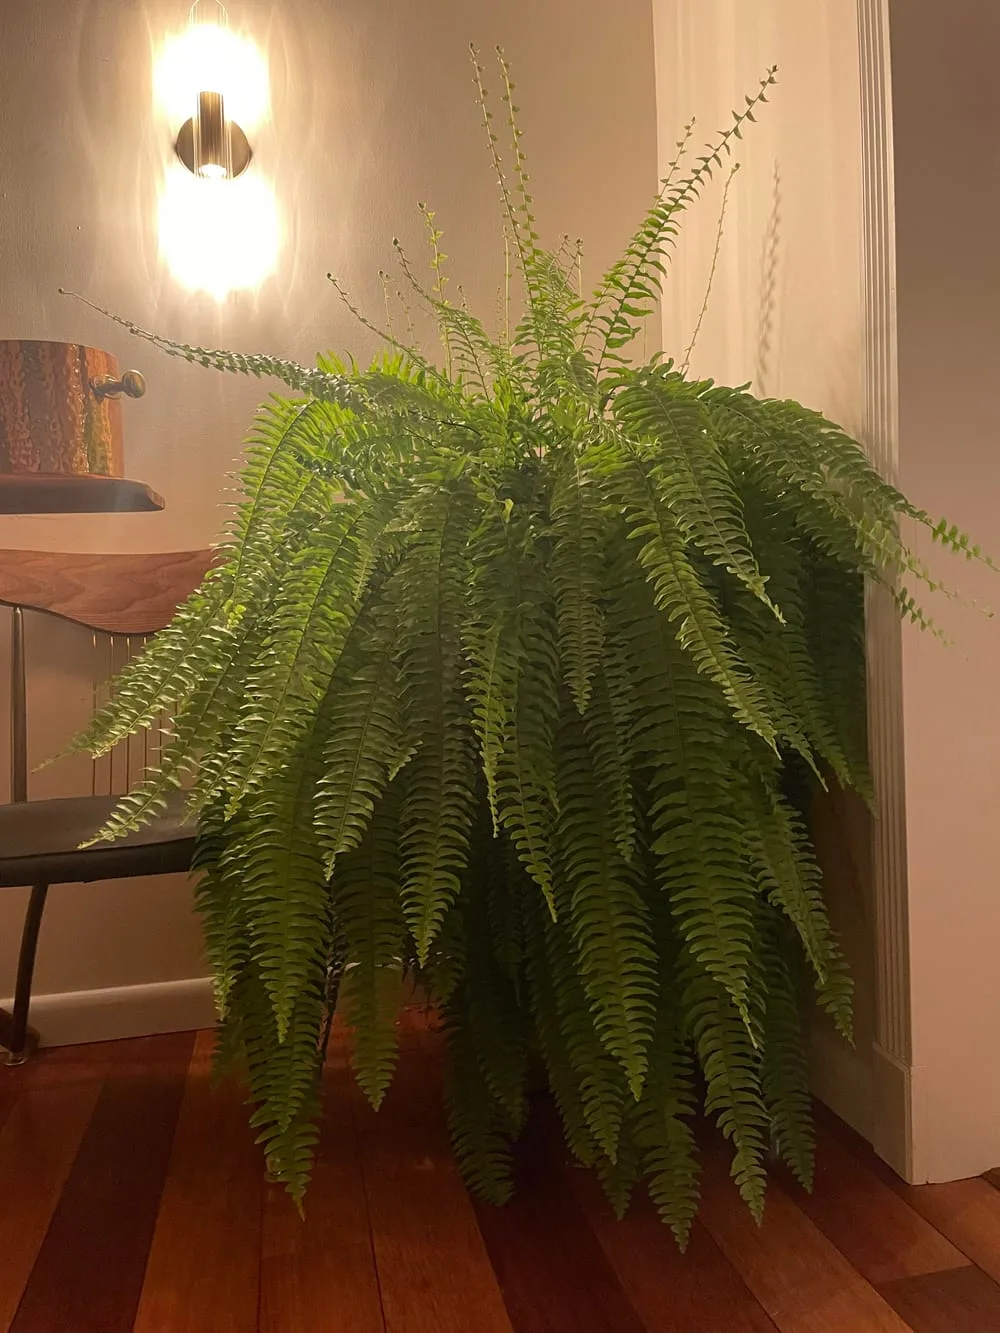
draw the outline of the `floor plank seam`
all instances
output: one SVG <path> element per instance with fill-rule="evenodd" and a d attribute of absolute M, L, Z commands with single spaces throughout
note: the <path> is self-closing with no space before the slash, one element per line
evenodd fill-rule
<path fill-rule="evenodd" d="M 111 1072 L 110 1065 L 99 1078 L 94 1080 L 96 1091 L 90 1110 L 80 1132 L 71 1158 L 67 1164 L 46 1225 L 28 1271 L 13 1314 L 7 1329 L 15 1329 L 25 1304 L 40 1257 L 43 1253 L 59 1209 L 59 1204 L 66 1186 L 99 1104 Z M 32 1089 L 30 1083 L 28 1088 L 17 1100 L 30 1096 L 32 1091 L 44 1094 L 45 1088 Z"/>
<path fill-rule="evenodd" d="M 357 1110 L 352 1097 L 348 1101 L 354 1133 L 354 1138 L 365 1201 L 366 1222 L 368 1233 L 368 1240 L 380 1311 L 383 1333 L 388 1333 L 388 1323 L 382 1285 L 382 1276 L 380 1270 L 371 1213 L 371 1207 L 364 1154 L 361 1149 L 361 1137 L 357 1117 Z M 351 1077 L 349 1061 L 345 1071 L 347 1077 Z"/>

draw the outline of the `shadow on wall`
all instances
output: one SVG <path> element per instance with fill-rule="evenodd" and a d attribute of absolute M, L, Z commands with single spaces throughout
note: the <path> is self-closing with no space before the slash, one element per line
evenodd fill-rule
<path fill-rule="evenodd" d="M 775 161 L 772 178 L 771 206 L 762 246 L 759 306 L 760 310 L 757 344 L 757 355 L 754 382 L 756 390 L 763 397 L 770 393 L 772 362 L 775 343 L 775 323 L 777 316 L 780 269 L 781 189 L 780 165 Z"/>

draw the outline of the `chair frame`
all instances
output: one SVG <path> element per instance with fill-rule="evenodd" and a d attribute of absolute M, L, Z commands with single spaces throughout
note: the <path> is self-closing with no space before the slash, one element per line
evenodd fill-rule
<path fill-rule="evenodd" d="M 159 556 L 57 556 L 46 553 L 0 551 L 0 560 L 15 567 L 12 579 L 0 578 L 0 603 L 11 607 L 10 682 L 10 805 L 28 802 L 28 735 L 25 609 L 50 613 L 101 632 L 113 633 L 128 626 L 126 634 L 146 634 L 163 627 L 178 604 L 198 583 L 213 561 L 212 551 L 169 553 Z M 28 885 L 30 892 L 22 928 L 12 1011 L 0 1008 L 0 1048 L 6 1048 L 8 1065 L 22 1065 L 38 1045 L 39 1035 L 29 1027 L 28 1020 L 38 943 L 50 882 L 40 881 Z M 144 620 L 132 602 L 126 609 L 116 606 L 96 609 L 89 580 L 96 564 L 112 562 L 120 567 L 125 560 L 141 585 L 144 570 L 151 606 Z M 166 577 L 156 575 L 157 563 L 170 567 Z M 46 585 L 47 572 L 51 574 L 53 586 Z"/>
<path fill-rule="evenodd" d="M 0 1008 L 0 1045 L 8 1050 L 7 1065 L 19 1065 L 28 1058 L 29 1049 L 37 1046 L 38 1034 L 28 1030 L 28 1015 L 38 942 L 49 886 L 44 882 L 31 885 L 21 936 L 12 1013 Z M 10 719 L 11 727 L 10 782 L 11 804 L 19 804 L 28 800 L 27 720 L 25 641 L 23 607 L 16 603 L 12 608 L 10 662 Z"/>

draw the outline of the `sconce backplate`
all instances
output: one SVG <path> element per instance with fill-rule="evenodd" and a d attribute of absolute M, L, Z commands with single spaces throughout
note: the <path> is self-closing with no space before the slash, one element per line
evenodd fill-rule
<path fill-rule="evenodd" d="M 230 122 L 231 144 L 232 178 L 238 177 L 246 170 L 252 158 L 252 151 L 245 133 L 235 122 Z M 175 146 L 177 156 L 190 172 L 194 173 L 194 121 L 190 118 L 181 126 Z"/>

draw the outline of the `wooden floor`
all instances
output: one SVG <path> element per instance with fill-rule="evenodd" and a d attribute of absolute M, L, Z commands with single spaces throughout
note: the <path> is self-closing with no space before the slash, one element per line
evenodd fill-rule
<path fill-rule="evenodd" d="M 440 1113 L 438 1041 L 415 1012 L 403 1024 L 403 1056 L 397 1083 L 377 1117 L 351 1088 L 342 1043 L 333 1042 L 321 1153 L 303 1225 L 280 1190 L 265 1184 L 238 1089 L 208 1090 L 211 1036 L 183 1034 L 47 1052 L 20 1070 L 0 1069 L 0 1330 L 28 1333 L 459 1333 L 886 1333 L 1000 1332 L 1000 1192 L 987 1179 L 913 1189 L 900 1184 L 843 1126 L 823 1118 L 817 1187 L 811 1198 L 789 1184 L 775 1184 L 762 1230 L 755 1227 L 728 1184 L 725 1163 L 708 1154 L 702 1216 L 684 1257 L 648 1208 L 636 1207 L 623 1224 L 614 1221 L 589 1175 L 569 1164 L 544 1113 L 528 1133 L 520 1155 L 518 1197 L 503 1210 L 471 1202 L 453 1166 Z"/>

